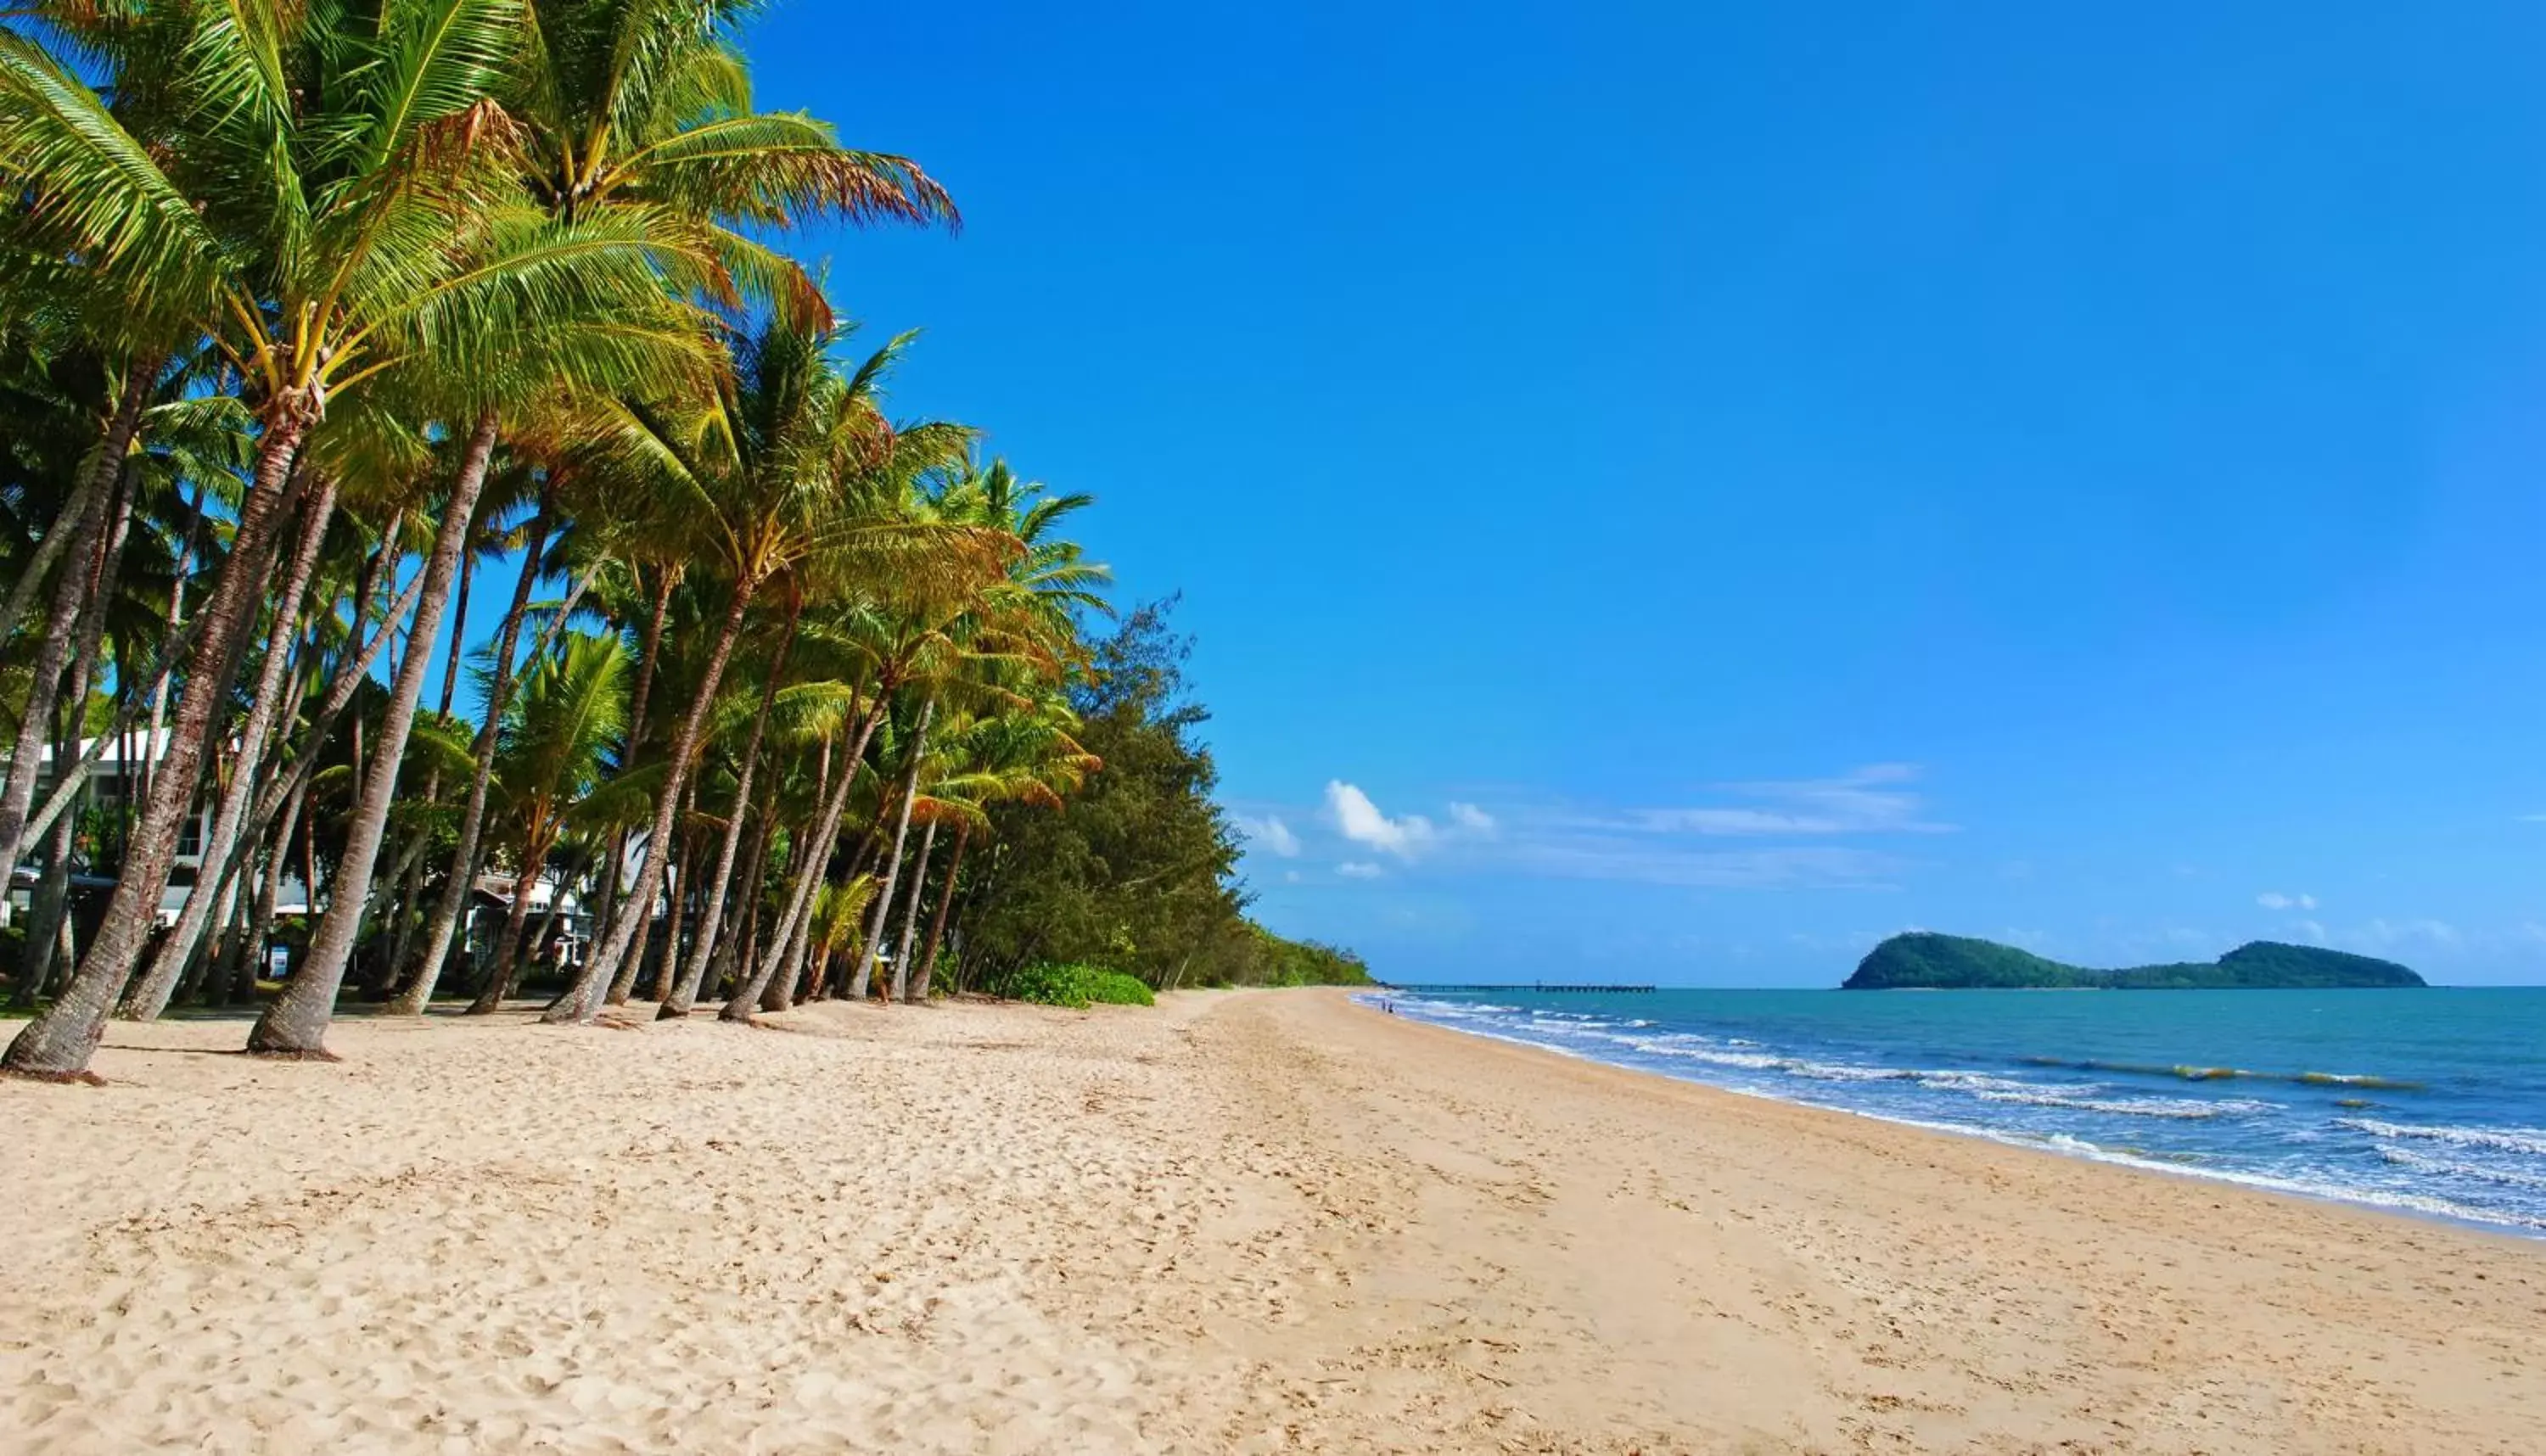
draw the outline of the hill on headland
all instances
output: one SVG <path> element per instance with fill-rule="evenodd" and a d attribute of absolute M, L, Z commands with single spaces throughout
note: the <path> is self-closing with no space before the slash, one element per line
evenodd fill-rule
<path fill-rule="evenodd" d="M 1872 950 L 1843 985 L 1845 989 L 2052 988 L 2110 989 L 2411 987 L 2427 985 L 2416 972 L 2393 962 L 2331 950 L 2265 941 L 2250 942 L 2209 963 L 2183 963 L 2098 971 L 2053 961 L 2013 947 L 1981 939 L 1923 932 L 1894 935 Z"/>

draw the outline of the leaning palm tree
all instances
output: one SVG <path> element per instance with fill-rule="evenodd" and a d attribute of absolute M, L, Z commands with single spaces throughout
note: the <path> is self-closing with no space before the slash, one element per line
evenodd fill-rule
<path fill-rule="evenodd" d="M 951 460 L 969 437 L 961 428 L 937 424 L 896 430 L 881 411 L 881 383 L 908 339 L 896 338 L 854 371 L 842 370 L 833 354 L 847 330 L 806 325 L 782 311 L 735 340 L 732 382 L 711 408 L 683 417 L 637 403 L 622 409 L 617 430 L 595 446 L 631 475 L 650 471 L 663 496 L 681 502 L 695 542 L 693 564 L 712 566 L 723 589 L 722 609 L 702 677 L 672 744 L 636 887 L 603 931 L 576 984 L 545 1015 L 552 1022 L 589 1021 L 655 902 L 678 809 L 732 651 L 759 592 L 783 573 L 814 566 L 888 580 L 987 576 L 997 572 L 1005 554 L 995 534 L 905 519 L 899 508 L 918 460 Z"/>
<path fill-rule="evenodd" d="M 746 296 L 783 306 L 801 320 L 828 323 L 828 303 L 803 270 L 750 234 L 820 218 L 957 222 L 951 198 L 909 158 L 842 148 L 827 126 L 805 115 L 757 113 L 735 32 L 760 6 L 719 0 L 526 0 L 531 25 L 505 102 L 519 123 L 526 181 L 532 196 L 559 221 L 600 217 L 622 208 L 669 213 L 698 228 L 728 278 Z M 428 918 L 420 960 L 392 1010 L 419 1014 L 427 1002 L 464 910 L 470 868 L 477 858 L 498 719 L 512 678 L 509 650 L 497 663 L 496 696 L 476 742 L 476 762 L 461 814 L 453 875 Z M 586 423 L 568 405 L 521 440 L 559 474 Z M 578 513 L 588 522 L 609 521 L 611 498 L 586 482 Z M 524 596 L 520 593 L 497 638 L 508 644 L 516 641 Z"/>
<path fill-rule="evenodd" d="M 992 804 L 1019 803 L 1057 810 L 1103 762 L 1077 742 L 1078 720 L 1060 687 L 1045 683 L 1027 701 L 950 726 L 940 733 L 925 773 L 931 840 L 924 843 L 898 955 L 910 967 L 906 999 L 926 1002 L 971 840 L 990 827 L 988 809 Z M 914 960 L 911 951 L 934 829 L 949 822 L 954 826 L 954 846 L 925 940 Z"/>
<path fill-rule="evenodd" d="M 124 278 L 199 323 L 247 382 L 258 424 L 258 455 L 239 508 L 227 564 L 198 615 L 180 706 L 105 924 L 60 1000 L 17 1036 L 0 1067 L 49 1076 L 80 1074 L 148 934 L 226 677 L 257 609 L 272 548 L 295 503 L 295 463 L 314 428 L 384 390 L 440 400 L 467 441 L 444 535 L 428 560 L 415 631 L 438 638 L 450 571 L 494 444 L 496 402 L 527 384 L 612 386 L 676 364 L 698 335 L 667 312 L 666 274 L 692 288 L 710 277 L 715 260 L 666 214 L 615 209 L 608 218 L 559 223 L 523 196 L 517 128 L 493 98 L 522 38 L 523 11 L 509 0 L 389 0 L 362 9 L 175 1 L 137 11 L 121 55 L 149 58 L 153 127 L 138 134 L 77 75 L 15 35 L 0 49 L 0 178 L 45 201 L 37 210 L 61 257 Z M 303 970 L 251 1038 L 259 1051 L 315 1055 L 365 901 L 377 848 L 422 664 L 411 650 L 400 672 L 321 929 Z M 145 79 L 127 65 L 112 81 Z"/>
<path fill-rule="evenodd" d="M 945 481 L 933 502 L 939 514 L 1004 532 L 1021 544 L 1004 579 L 986 589 L 974 609 L 949 627 L 949 635 L 968 645 L 976 693 L 997 703 L 995 722 L 1045 712 L 1058 705 L 1053 687 L 1088 659 L 1079 635 L 1080 617 L 1113 612 L 1096 589 L 1111 578 L 1108 567 L 1086 560 L 1082 547 L 1056 534 L 1055 526 L 1093 500 L 1085 494 L 1052 495 L 1038 482 L 1021 482 L 1004 461 L 993 461 L 986 471 L 968 467 Z M 922 741 L 915 745 L 886 884 L 889 897 L 900 867 L 904 826 L 915 813 L 924 826 L 894 964 L 892 998 L 925 1002 L 933 974 L 937 935 L 933 932 L 914 976 L 912 949 L 939 824 L 957 825 L 956 863 L 948 875 L 949 898 L 966 838 L 982 815 L 956 791 L 932 788 L 926 801 L 921 790 L 941 782 L 951 785 L 963 777 L 962 756 L 931 751 L 923 717 Z M 881 953 L 891 906 L 881 905 L 861 976 Z M 981 792 L 1005 798 L 1009 783 L 993 775 L 976 780 Z M 969 723 L 956 728 L 959 741 L 974 727 Z"/>
<path fill-rule="evenodd" d="M 798 861 L 772 946 L 719 1013 L 726 1021 L 747 1021 L 767 991 L 776 1009 L 789 1004 L 807 953 L 805 929 L 814 888 L 826 873 L 849 797 L 859 783 L 866 746 L 899 702 L 921 722 L 916 736 L 923 740 L 936 700 L 974 659 L 951 626 L 970 620 L 999 590 L 1023 550 L 1012 533 L 976 522 L 952 520 L 930 509 L 923 485 L 962 464 L 911 432 L 898 437 L 876 469 L 875 502 L 896 502 L 907 531 L 930 533 L 976 544 L 990 554 L 973 569 L 908 573 L 890 578 L 845 568 L 860 557 L 851 551 L 825 557 L 840 584 L 836 634 L 863 654 L 873 689 L 855 738 Z M 871 912 L 879 923 L 894 888 L 889 872 Z M 857 985 L 862 994 L 866 979 L 866 958 L 862 956 Z"/>

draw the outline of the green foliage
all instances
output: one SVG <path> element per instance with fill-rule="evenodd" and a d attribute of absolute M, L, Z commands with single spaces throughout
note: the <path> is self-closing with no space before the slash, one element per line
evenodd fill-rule
<path fill-rule="evenodd" d="M 1102 1004 L 1150 1006 L 1154 1004 L 1154 996 L 1149 987 L 1136 977 L 1099 967 L 1074 967 L 1069 969 L 1077 973 L 1090 1000 Z"/>
<path fill-rule="evenodd" d="M 1069 964 L 1042 964 L 1026 968 L 1008 977 L 1001 990 L 1012 999 L 1081 1009 L 1093 1004 L 1154 1005 L 1154 997 L 1149 987 L 1138 978 L 1098 965 L 1077 963 Z"/>
<path fill-rule="evenodd" d="M 1182 670 L 1190 645 L 1166 624 L 1172 601 L 1133 610 L 1113 635 L 1094 645 L 1092 666 L 1072 693 L 1077 741 L 1100 766 L 1058 808 L 1030 801 L 999 802 L 988 807 L 989 840 L 965 861 L 963 982 L 996 990 L 1030 967 L 1083 963 L 1118 967 L 1151 987 L 1367 983 L 1362 963 L 1345 952 L 1284 940 L 1246 918 L 1238 834 L 1212 797 L 1218 771 L 1197 733 L 1210 715 L 1186 696 Z"/>
<path fill-rule="evenodd" d="M 2221 957 L 2217 963 L 2182 963 L 2104 971 L 2075 967 L 1983 939 L 1917 932 L 1891 937 L 1868 954 L 1844 985 L 1847 989 L 1925 988 L 2065 988 L 2133 989 L 2388 987 L 2424 985 L 2418 974 L 2396 963 L 2335 951 L 2269 942 L 2252 942 Z"/>
<path fill-rule="evenodd" d="M 1092 1004 L 1154 1005 L 1151 988 L 1138 978 L 1100 965 L 1074 963 L 1070 964 L 1040 964 L 1023 969 L 1007 978 L 1001 989 L 1010 998 L 1036 1003 L 1082 1009 Z"/>

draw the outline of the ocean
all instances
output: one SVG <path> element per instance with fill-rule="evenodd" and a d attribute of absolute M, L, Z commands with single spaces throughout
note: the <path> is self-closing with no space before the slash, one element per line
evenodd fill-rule
<path fill-rule="evenodd" d="M 1734 1090 L 2106 1160 L 2546 1237 L 2546 987 L 2294 991 L 1893 991 L 1665 989 L 1650 993 L 1385 993 L 1400 1014 L 1474 1033 Z"/>

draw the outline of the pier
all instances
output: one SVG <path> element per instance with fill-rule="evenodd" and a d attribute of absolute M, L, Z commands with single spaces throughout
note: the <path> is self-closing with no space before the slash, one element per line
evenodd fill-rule
<path fill-rule="evenodd" d="M 1657 988 L 1652 985 L 1554 984 L 1550 983 L 1450 985 L 1398 985 L 1381 983 L 1380 987 L 1386 990 L 1410 993 L 1429 992 L 1473 993 L 1478 992 L 1614 993 L 1650 993 Z"/>

